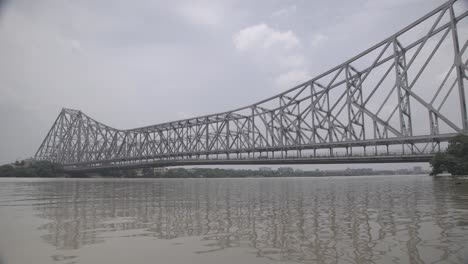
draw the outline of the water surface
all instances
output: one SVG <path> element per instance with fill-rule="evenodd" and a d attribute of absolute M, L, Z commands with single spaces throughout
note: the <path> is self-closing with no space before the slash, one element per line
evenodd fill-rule
<path fill-rule="evenodd" d="M 468 181 L 424 176 L 377 176 L 371 177 L 211 179 L 0 179 L 0 264 L 49 263 L 65 264 L 80 263 L 205 263 L 400 263 L 467 263 L 468 255 Z"/>

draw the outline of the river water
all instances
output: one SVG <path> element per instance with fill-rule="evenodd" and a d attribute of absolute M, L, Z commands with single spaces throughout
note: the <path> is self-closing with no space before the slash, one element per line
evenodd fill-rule
<path fill-rule="evenodd" d="M 376 176 L 369 177 L 281 178 L 219 179 L 0 179 L 0 264 L 55 263 L 59 264 L 86 263 L 112 264 L 165 263 L 228 263 L 253 263 L 468 263 L 468 180 L 454 180 L 448 177 L 433 178 L 428 176 Z"/>

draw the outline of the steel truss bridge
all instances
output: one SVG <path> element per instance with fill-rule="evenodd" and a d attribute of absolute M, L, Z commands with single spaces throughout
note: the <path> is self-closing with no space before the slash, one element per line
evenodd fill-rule
<path fill-rule="evenodd" d="M 467 4 L 462 1 L 449 1 L 383 41 L 334 68 L 282 93 L 248 106 L 231 111 L 127 130 L 116 129 L 103 124 L 77 110 L 63 109 L 37 151 L 35 159 L 61 163 L 67 171 L 90 171 L 112 168 L 138 168 L 163 166 L 225 164 L 322 164 L 341 163 L 422 162 L 429 161 L 434 153 L 446 147 L 449 140 L 457 134 L 468 134 L 468 124 L 465 88 L 468 84 L 468 17 Z"/>

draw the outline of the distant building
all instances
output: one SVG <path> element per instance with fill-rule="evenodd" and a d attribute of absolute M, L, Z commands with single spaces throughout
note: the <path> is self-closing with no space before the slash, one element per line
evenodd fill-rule
<path fill-rule="evenodd" d="M 407 169 L 400 169 L 395 171 L 396 173 L 397 174 L 402 175 L 406 175 L 410 174 L 410 171 Z"/>
<path fill-rule="evenodd" d="M 379 170 L 374 174 L 379 175 L 395 175 L 395 171 L 391 170 Z"/>
<path fill-rule="evenodd" d="M 169 170 L 165 167 L 155 167 L 154 169 L 153 167 L 153 172 L 157 174 L 163 174 L 167 172 Z"/>
<path fill-rule="evenodd" d="M 137 169 L 135 170 L 134 171 L 136 176 L 138 177 L 142 177 L 143 175 L 143 169 Z"/>
<path fill-rule="evenodd" d="M 353 169 L 347 168 L 344 172 L 343 170 L 343 175 L 350 176 L 358 176 L 373 175 L 374 173 L 373 169 L 371 168 L 363 168 Z"/>
<path fill-rule="evenodd" d="M 371 168 L 362 168 L 358 169 L 353 169 L 351 170 L 351 174 L 357 176 L 369 175 L 373 175 L 374 173 L 373 169 Z"/>
<path fill-rule="evenodd" d="M 32 158 L 26 158 L 28 159 L 25 159 L 21 162 L 24 162 L 24 165 L 29 166 L 33 164 L 33 163 L 37 161 Z"/>
<path fill-rule="evenodd" d="M 417 166 L 413 167 L 413 173 L 416 174 L 421 174 L 423 173 L 422 168 L 421 166 Z"/>
<path fill-rule="evenodd" d="M 279 167 L 277 171 L 281 174 L 290 174 L 294 173 L 294 169 L 290 167 Z"/>
<path fill-rule="evenodd" d="M 30 158 L 28 159 L 21 160 L 17 160 L 13 163 L 7 165 L 10 165 L 14 167 L 25 167 L 23 166 L 28 167 L 30 166 L 37 161 L 33 160 L 35 159 Z"/>

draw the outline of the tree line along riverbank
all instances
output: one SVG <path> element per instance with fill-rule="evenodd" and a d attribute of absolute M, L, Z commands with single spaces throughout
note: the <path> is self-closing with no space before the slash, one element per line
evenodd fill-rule
<path fill-rule="evenodd" d="M 75 173 L 71 174 L 63 172 L 52 164 L 42 163 L 28 168 L 10 167 L 0 167 L 0 177 L 59 177 L 82 178 L 100 177 L 105 178 L 235 178 L 258 177 L 316 177 L 339 176 L 359 176 L 392 175 L 421 174 L 429 175 L 429 171 L 422 170 L 418 165 L 412 169 L 386 170 L 375 170 L 370 168 L 332 170 L 306 170 L 294 169 L 290 167 L 283 167 L 276 169 L 265 167 L 257 169 L 231 169 L 209 168 L 150 168 L 127 170 L 103 170 L 96 173 Z"/>

